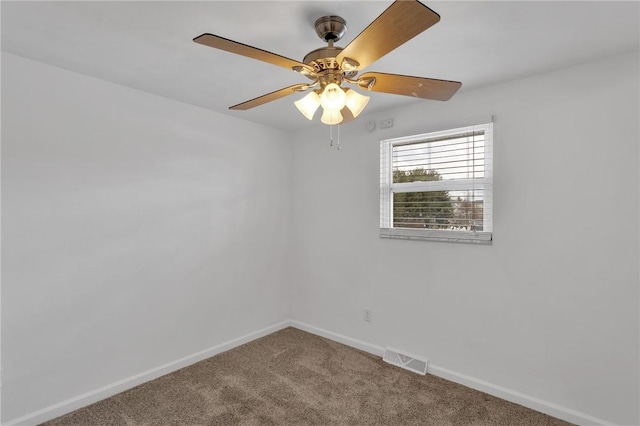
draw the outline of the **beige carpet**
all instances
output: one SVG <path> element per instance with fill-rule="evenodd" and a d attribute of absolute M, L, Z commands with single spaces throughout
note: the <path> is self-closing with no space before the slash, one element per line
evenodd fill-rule
<path fill-rule="evenodd" d="M 287 328 L 104 400 L 46 423 L 46 425 L 243 425 L 508 425 L 568 425 L 568 423 L 431 375 L 421 376 L 387 364 L 377 357 L 294 328 Z"/>

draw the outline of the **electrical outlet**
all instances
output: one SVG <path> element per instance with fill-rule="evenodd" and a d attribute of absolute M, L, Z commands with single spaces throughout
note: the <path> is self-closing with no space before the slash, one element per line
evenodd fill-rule
<path fill-rule="evenodd" d="M 389 119 L 380 120 L 379 122 L 379 127 L 380 129 L 393 127 L 393 119 Z"/>
<path fill-rule="evenodd" d="M 371 322 L 372 320 L 372 309 L 366 308 L 365 307 L 363 317 L 364 321 Z"/>

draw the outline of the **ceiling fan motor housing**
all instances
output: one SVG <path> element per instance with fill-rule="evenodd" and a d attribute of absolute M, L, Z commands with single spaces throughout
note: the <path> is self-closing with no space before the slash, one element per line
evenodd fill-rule
<path fill-rule="evenodd" d="M 310 52 L 304 57 L 303 62 L 308 65 L 314 68 L 316 75 L 308 75 L 309 78 L 316 79 L 316 77 L 325 75 L 327 80 L 330 78 L 327 74 L 351 78 L 357 74 L 357 70 L 349 71 L 342 69 L 336 58 L 343 48 L 334 46 L 329 46 L 317 49 Z M 329 81 L 339 83 L 340 85 L 341 79 L 334 81 Z"/>
<path fill-rule="evenodd" d="M 336 70 L 340 67 L 336 60 L 337 55 L 343 50 L 341 47 L 327 46 L 311 51 L 304 57 L 303 62 L 313 67 L 317 74 L 326 70 Z"/>

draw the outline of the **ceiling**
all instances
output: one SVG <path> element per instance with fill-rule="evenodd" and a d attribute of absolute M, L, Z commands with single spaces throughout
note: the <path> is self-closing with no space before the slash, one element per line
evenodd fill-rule
<path fill-rule="evenodd" d="M 303 95 L 295 95 L 246 111 L 229 111 L 228 107 L 278 89 L 309 80 L 286 69 L 193 43 L 193 37 L 209 32 L 300 61 L 310 51 L 325 45 L 315 34 L 313 23 L 320 16 L 331 14 L 346 18 L 348 31 L 338 45 L 343 47 L 389 6 L 392 1 L 175 1 L 105 2 L 87 1 L 1 2 L 2 50 L 56 66 L 225 114 L 288 130 L 313 126 L 294 107 L 293 102 Z M 640 49 L 640 2 L 558 1 L 422 1 L 442 17 L 440 22 L 373 64 L 366 70 L 459 81 L 463 82 L 463 91 L 503 82 Z M 381 93 L 366 93 L 372 96 L 365 114 L 413 102 L 437 102 Z"/>

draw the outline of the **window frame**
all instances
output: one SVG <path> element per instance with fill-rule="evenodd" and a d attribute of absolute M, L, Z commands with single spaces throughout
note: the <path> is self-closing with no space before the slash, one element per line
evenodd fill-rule
<path fill-rule="evenodd" d="M 493 234 L 493 122 L 474 125 L 402 137 L 387 139 L 380 141 L 380 238 L 415 239 L 420 240 L 462 243 L 492 244 Z M 462 179 L 393 183 L 393 147 L 398 146 L 433 141 L 443 138 L 477 131 L 484 130 L 484 177 L 475 179 Z M 461 190 L 473 190 L 483 189 L 483 231 L 401 228 L 393 228 L 393 197 L 394 193 Z"/>

